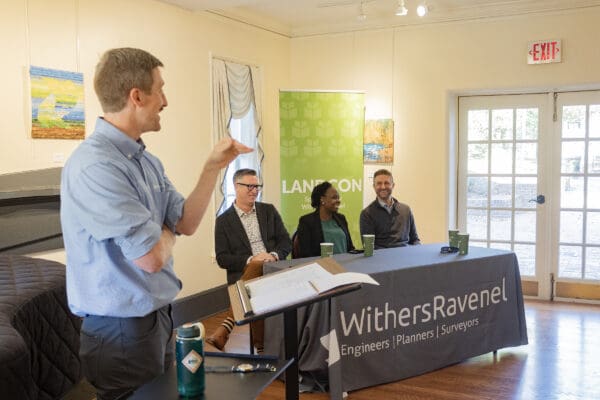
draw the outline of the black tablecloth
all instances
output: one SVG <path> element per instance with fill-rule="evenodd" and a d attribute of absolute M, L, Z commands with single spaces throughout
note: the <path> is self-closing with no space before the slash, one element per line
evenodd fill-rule
<path fill-rule="evenodd" d="M 369 273 L 381 286 L 364 285 L 361 290 L 334 298 L 299 310 L 299 366 L 301 371 L 317 371 L 328 368 L 331 398 L 340 398 L 342 392 L 398 380 L 430 371 L 482 354 L 502 348 L 528 344 L 518 263 L 515 253 L 500 250 L 472 247 L 468 255 L 440 254 L 441 243 L 391 249 L 377 250 L 373 257 L 346 254 L 336 255 L 335 259 L 349 271 Z M 266 320 L 265 348 L 268 354 L 283 355 L 283 335 L 281 317 L 273 317 Z M 268 273 L 310 260 L 302 259 L 265 264 L 264 272 Z"/>

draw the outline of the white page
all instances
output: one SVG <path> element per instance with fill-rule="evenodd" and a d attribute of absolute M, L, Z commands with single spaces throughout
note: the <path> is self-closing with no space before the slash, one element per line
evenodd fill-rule
<path fill-rule="evenodd" d="M 346 272 L 333 275 L 333 274 L 328 277 L 324 277 L 317 280 L 311 281 L 311 283 L 319 293 L 341 286 L 349 284 L 358 283 L 366 283 L 370 284 L 379 285 L 380 284 L 367 274 L 362 273 L 350 272 Z"/>
<path fill-rule="evenodd" d="M 293 304 L 317 295 L 317 291 L 309 281 L 327 278 L 332 275 L 317 263 L 313 263 L 302 267 L 294 268 L 270 275 L 264 277 L 248 283 L 245 285 L 250 296 L 250 301 L 254 313 L 261 313 L 280 308 Z"/>
<path fill-rule="evenodd" d="M 263 295 L 254 296 L 249 299 L 254 313 L 258 314 L 281 308 L 301 301 L 316 296 L 317 292 L 313 286 L 308 281 L 296 282 L 293 286 L 283 287 Z"/>
<path fill-rule="evenodd" d="M 268 275 L 246 284 L 247 290 L 251 298 L 256 296 L 267 295 L 271 292 L 276 291 L 282 288 L 290 288 L 290 290 L 302 283 L 327 277 L 333 275 L 316 263 L 312 263 L 305 266 L 289 269 L 276 274 Z"/>

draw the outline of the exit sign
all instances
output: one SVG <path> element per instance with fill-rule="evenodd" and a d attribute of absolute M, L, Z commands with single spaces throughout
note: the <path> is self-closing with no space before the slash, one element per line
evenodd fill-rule
<path fill-rule="evenodd" d="M 561 57 L 562 51 L 561 44 L 561 40 L 546 40 L 542 41 L 529 42 L 528 46 L 528 64 L 543 64 L 548 63 L 561 62 Z"/>

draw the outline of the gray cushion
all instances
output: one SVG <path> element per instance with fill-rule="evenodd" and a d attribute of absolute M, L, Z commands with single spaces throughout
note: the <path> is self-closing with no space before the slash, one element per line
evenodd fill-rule
<path fill-rule="evenodd" d="M 78 358 L 80 319 L 69 312 L 67 304 L 65 285 L 65 266 L 57 262 L 21 256 L 0 254 L 0 398 L 25 400 L 42 399 L 60 399 L 81 377 L 81 366 Z"/>

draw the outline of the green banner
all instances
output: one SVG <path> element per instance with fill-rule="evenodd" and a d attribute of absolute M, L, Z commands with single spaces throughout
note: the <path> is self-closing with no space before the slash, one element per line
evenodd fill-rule
<path fill-rule="evenodd" d="M 291 236 L 296 230 L 300 216 L 314 211 L 310 204 L 310 196 L 314 186 L 324 181 L 328 181 L 334 185 L 340 194 L 341 200 L 340 212 L 346 216 L 355 247 L 361 248 L 359 229 L 359 216 L 362 209 L 363 163 L 364 93 L 332 92 L 281 91 L 279 100 L 280 108 L 280 148 L 281 198 L 281 212 L 284 223 Z"/>

